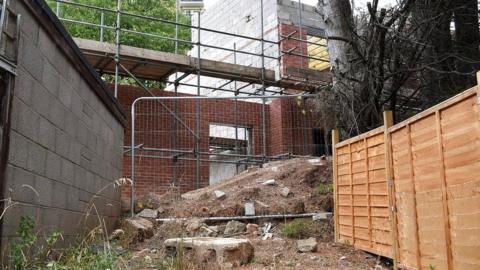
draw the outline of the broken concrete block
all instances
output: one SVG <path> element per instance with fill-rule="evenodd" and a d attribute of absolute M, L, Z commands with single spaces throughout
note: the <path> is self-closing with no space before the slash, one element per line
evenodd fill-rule
<path fill-rule="evenodd" d="M 175 251 L 180 248 L 189 249 L 195 252 L 196 257 L 200 259 L 204 258 L 205 262 L 208 262 L 213 257 L 222 269 L 227 268 L 237 267 L 241 265 L 249 263 L 253 259 L 254 253 L 254 248 L 248 239 L 221 238 L 197 237 L 199 238 L 181 238 L 167 239 L 164 244 L 168 251 Z M 175 255 L 175 252 L 171 253 Z"/>
<path fill-rule="evenodd" d="M 207 226 L 203 226 L 199 229 L 199 233 L 198 235 L 202 237 L 216 237 L 218 235 L 218 231 L 211 228 L 212 227 Z"/>
<path fill-rule="evenodd" d="M 254 216 L 255 214 L 255 210 L 254 203 L 252 202 L 248 202 L 246 203 L 245 204 L 245 215 L 248 216 Z"/>
<path fill-rule="evenodd" d="M 226 235 L 230 235 L 242 233 L 245 231 L 246 227 L 246 226 L 244 223 L 237 221 L 234 220 L 227 223 L 224 233 Z"/>
<path fill-rule="evenodd" d="M 305 253 L 306 252 L 315 252 L 317 248 L 317 242 L 315 238 L 307 238 L 309 239 L 301 240 L 297 240 L 297 251 Z"/>
<path fill-rule="evenodd" d="M 205 226 L 205 223 L 203 219 L 194 218 L 189 220 L 186 223 L 186 229 L 189 233 L 193 234 L 197 233 L 202 226 Z"/>
<path fill-rule="evenodd" d="M 284 198 L 288 197 L 289 193 L 290 195 L 290 189 L 287 187 L 283 187 L 285 188 L 282 188 L 281 192 L 281 196 L 286 197 Z"/>
<path fill-rule="evenodd" d="M 246 226 L 246 230 L 248 234 L 257 235 L 259 231 L 259 226 L 256 224 L 247 224 Z"/>
<path fill-rule="evenodd" d="M 125 230 L 132 232 L 133 236 L 134 237 L 139 241 L 143 241 L 143 240 L 151 238 L 154 234 L 153 229 L 154 226 L 152 222 L 146 219 L 139 217 L 133 217 L 135 218 L 126 219 L 125 222 Z"/>
<path fill-rule="evenodd" d="M 159 211 L 146 208 L 147 209 L 144 209 L 139 213 L 135 216 L 148 219 L 156 219 L 158 215 L 158 212 Z"/>
<path fill-rule="evenodd" d="M 332 213 L 328 212 L 324 212 L 326 213 L 318 213 L 311 217 L 315 221 L 323 220 L 327 220 L 331 218 L 332 217 Z"/>
<path fill-rule="evenodd" d="M 277 182 L 273 179 L 269 179 L 271 180 L 267 180 L 262 183 L 262 185 L 271 186 L 275 185 L 276 183 Z"/>
<path fill-rule="evenodd" d="M 215 190 L 214 193 L 216 199 L 224 199 L 226 197 L 226 193 L 222 191 L 218 190 Z"/>

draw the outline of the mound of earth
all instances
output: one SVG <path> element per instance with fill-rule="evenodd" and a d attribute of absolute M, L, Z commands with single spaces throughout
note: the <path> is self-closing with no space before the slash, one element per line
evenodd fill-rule
<path fill-rule="evenodd" d="M 198 217 L 221 216 L 241 216 L 245 214 L 245 203 L 250 202 L 254 204 L 255 215 L 276 214 L 293 214 L 332 211 L 333 201 L 331 194 L 319 194 L 315 189 L 320 185 L 331 185 L 331 169 L 327 162 L 317 159 L 290 159 L 290 160 L 270 162 L 262 168 L 253 167 L 223 182 L 179 195 L 178 190 L 174 189 L 158 197 L 155 205 L 159 210 L 159 217 Z M 220 191 L 226 194 L 221 198 L 217 198 L 214 191 Z M 267 180 L 275 180 L 274 185 L 264 185 Z M 288 196 L 286 191 L 288 188 Z M 151 196 L 147 199 L 151 200 Z"/>

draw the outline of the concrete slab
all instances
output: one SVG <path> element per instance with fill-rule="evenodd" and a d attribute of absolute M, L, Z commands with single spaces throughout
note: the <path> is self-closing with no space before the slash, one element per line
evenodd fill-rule
<path fill-rule="evenodd" d="M 167 249 L 175 251 L 180 248 L 189 249 L 195 252 L 197 258 L 203 261 L 210 260 L 214 260 L 222 267 L 236 267 L 250 262 L 254 255 L 254 250 L 253 246 L 248 239 L 223 238 L 203 237 L 196 237 L 192 238 L 177 238 L 165 240 L 164 244 Z"/>

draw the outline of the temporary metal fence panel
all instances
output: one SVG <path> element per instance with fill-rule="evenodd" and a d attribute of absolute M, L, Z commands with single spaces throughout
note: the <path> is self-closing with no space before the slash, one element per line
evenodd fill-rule
<path fill-rule="evenodd" d="M 474 87 L 401 123 L 387 128 L 383 126 L 373 131 L 335 145 L 334 163 L 336 195 L 336 233 L 337 241 L 342 242 L 348 241 L 358 248 L 392 258 L 397 266 L 410 269 L 480 269 L 480 263 L 480 169 L 480 135 L 479 92 L 478 87 Z M 383 233 L 379 236 L 374 227 L 372 205 L 381 206 Z M 372 196 L 372 182 L 364 179 L 372 179 L 372 173 L 379 179 L 377 190 L 382 195 L 375 200 Z M 369 240 L 382 240 L 382 245 L 377 245 Z"/>
<path fill-rule="evenodd" d="M 312 114 L 307 112 L 302 105 L 302 100 L 315 97 L 315 95 L 263 96 L 209 97 L 184 95 L 178 96 L 171 92 L 163 92 L 161 97 L 143 97 L 135 99 L 131 108 L 131 129 L 125 136 L 132 142 L 125 150 L 125 171 L 131 170 L 131 177 L 134 183 L 131 190 L 124 190 L 124 196 L 133 198 L 153 192 L 162 194 L 174 188 L 184 192 L 206 186 L 210 183 L 221 181 L 238 173 L 250 166 L 259 166 L 268 161 L 292 157 L 318 154 L 318 143 L 313 140 L 316 123 Z M 263 98 L 267 101 L 265 119 L 263 115 Z"/>

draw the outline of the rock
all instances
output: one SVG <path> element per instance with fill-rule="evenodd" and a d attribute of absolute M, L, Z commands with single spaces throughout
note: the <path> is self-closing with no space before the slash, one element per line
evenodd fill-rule
<path fill-rule="evenodd" d="M 113 231 L 110 236 L 110 240 L 114 240 L 118 239 L 122 236 L 124 235 L 124 230 L 120 229 L 117 229 Z"/>
<path fill-rule="evenodd" d="M 278 172 L 278 167 L 276 166 L 274 166 L 270 168 L 272 172 Z"/>
<path fill-rule="evenodd" d="M 147 209 L 144 209 L 139 213 L 135 216 L 148 219 L 156 219 L 158 216 L 158 212 L 159 211 L 146 208 Z"/>
<path fill-rule="evenodd" d="M 286 199 L 290 193 L 290 189 L 287 187 L 283 187 L 285 188 L 282 188 L 281 192 L 281 196 L 285 197 Z"/>
<path fill-rule="evenodd" d="M 178 248 L 183 248 L 195 252 L 196 257 L 206 262 L 212 261 L 210 260 L 214 258 L 222 269 L 226 268 L 237 267 L 249 263 L 253 259 L 254 253 L 254 248 L 248 239 L 220 238 L 198 237 L 196 238 L 183 238 L 167 239 L 164 243 L 165 247 L 170 250 L 175 250 Z"/>
<path fill-rule="evenodd" d="M 255 214 L 255 210 L 254 203 L 252 202 L 248 202 L 246 203 L 245 204 L 245 215 L 248 216 L 254 216 Z"/>
<path fill-rule="evenodd" d="M 215 190 L 214 193 L 216 199 L 224 199 L 226 197 L 226 193 L 222 191 L 218 190 Z"/>
<path fill-rule="evenodd" d="M 343 257 L 340 257 L 339 261 L 345 260 L 346 258 L 346 256 L 341 256 Z"/>
<path fill-rule="evenodd" d="M 152 222 L 146 219 L 139 217 L 133 217 L 135 218 L 130 218 L 125 220 L 125 228 L 133 233 L 136 240 L 141 241 L 151 238 L 154 234 L 153 230 L 154 226 Z"/>
<path fill-rule="evenodd" d="M 197 233 L 202 226 L 206 226 L 204 220 L 202 219 L 194 218 L 189 220 L 188 220 L 186 224 L 186 229 L 189 233 L 193 234 Z"/>
<path fill-rule="evenodd" d="M 248 224 L 247 223 L 246 228 L 247 233 L 254 235 L 257 235 L 259 231 L 259 226 L 256 224 Z"/>
<path fill-rule="evenodd" d="M 325 213 L 318 213 L 311 217 L 315 221 L 323 220 L 327 220 L 331 218 L 332 217 L 332 213 L 328 212 L 323 212 Z"/>
<path fill-rule="evenodd" d="M 246 227 L 246 226 L 244 223 L 237 221 L 234 220 L 227 223 L 224 233 L 226 235 L 230 235 L 242 233 L 245 231 Z"/>
<path fill-rule="evenodd" d="M 315 238 L 307 238 L 309 239 L 301 240 L 297 240 L 297 249 L 298 251 L 303 253 L 308 252 L 315 252 L 317 248 L 317 242 Z"/>
<path fill-rule="evenodd" d="M 271 180 L 267 180 L 262 183 L 262 185 L 268 186 L 272 186 L 276 184 L 276 181 L 273 179 L 269 179 Z"/>
<path fill-rule="evenodd" d="M 218 235 L 218 231 L 214 230 L 211 227 L 203 226 L 199 229 L 199 231 L 198 235 L 202 237 L 216 237 Z"/>
<path fill-rule="evenodd" d="M 151 192 L 146 195 L 141 197 L 136 201 L 135 206 L 135 212 L 137 213 L 147 208 L 150 209 L 156 209 L 160 207 L 162 201 L 162 197 L 155 193 Z"/>

